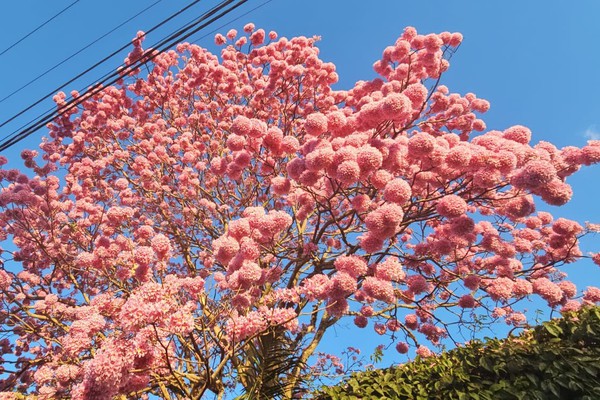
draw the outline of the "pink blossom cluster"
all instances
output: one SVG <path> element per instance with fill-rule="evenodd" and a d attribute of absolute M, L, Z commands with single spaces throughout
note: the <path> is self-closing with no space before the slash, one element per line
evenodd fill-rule
<path fill-rule="evenodd" d="M 244 210 L 241 218 L 230 222 L 227 233 L 212 241 L 214 260 L 226 268 L 226 274 L 225 279 L 219 279 L 220 290 L 247 291 L 255 285 L 260 285 L 276 277 L 269 269 L 263 269 L 260 264 L 267 263 L 265 258 L 260 259 L 262 247 L 272 245 L 278 240 L 283 231 L 289 228 L 293 220 L 285 211 L 272 210 L 267 213 L 260 207 L 249 207 Z"/>
<path fill-rule="evenodd" d="M 235 343 L 240 342 L 260 334 L 267 330 L 271 326 L 282 326 L 287 329 L 294 331 L 298 329 L 297 313 L 291 308 L 276 308 L 270 309 L 264 306 L 258 308 L 258 310 L 249 312 L 245 315 L 236 315 L 235 312 L 227 322 L 226 327 L 226 331 L 230 340 Z"/>

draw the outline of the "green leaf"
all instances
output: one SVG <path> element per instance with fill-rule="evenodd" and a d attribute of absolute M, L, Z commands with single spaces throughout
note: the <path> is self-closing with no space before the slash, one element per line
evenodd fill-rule
<path fill-rule="evenodd" d="M 553 336 L 556 337 L 560 336 L 563 332 L 562 328 L 552 323 L 548 323 L 544 325 L 545 329 Z"/>

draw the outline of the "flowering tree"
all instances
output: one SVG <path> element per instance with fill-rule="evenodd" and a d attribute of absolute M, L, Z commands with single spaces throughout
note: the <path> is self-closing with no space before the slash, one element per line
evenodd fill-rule
<path fill-rule="evenodd" d="M 453 94 L 438 81 L 449 65 L 446 55 L 461 43 L 461 34 L 440 33 L 423 36 L 409 27 L 373 66 L 380 78 L 359 82 L 347 92 L 330 88 L 337 80 L 334 65 L 319 60 L 316 38 L 279 39 L 249 24 L 240 38 L 234 30 L 215 39 L 223 48 L 220 59 L 196 45 L 184 44 L 162 55 L 141 49 L 142 34 L 136 38 L 129 62 L 156 54 L 147 72 L 124 73 L 120 82 L 87 99 L 49 125 L 49 136 L 36 151 L 21 152 L 30 174 L 1 169 L 0 220 L 5 247 L 0 277 L 3 373 L 0 387 L 6 399 L 33 393 L 39 399 L 96 399 L 160 397 L 196 399 L 211 393 L 222 398 L 230 389 L 254 397 L 282 395 L 289 398 L 300 390 L 304 379 L 323 365 L 314 359 L 325 332 L 343 318 L 390 336 L 401 354 L 416 346 L 423 357 L 431 353 L 425 341 L 436 344 L 450 333 L 449 324 L 467 324 L 484 314 L 517 325 L 526 322 L 515 303 L 530 296 L 540 296 L 550 307 L 571 310 L 600 300 L 600 289 L 588 288 L 582 298 L 557 267 L 583 258 L 577 240 L 587 231 L 576 222 L 535 211 L 536 197 L 552 205 L 566 204 L 572 192 L 565 180 L 581 166 L 600 162 L 600 141 L 591 141 L 586 147 L 558 149 L 547 141 L 530 146 L 531 132 L 522 125 L 476 135 L 487 127 L 476 115 L 487 110 L 490 104 L 472 94 Z M 60 110 L 66 107 L 65 94 L 54 97 Z"/>

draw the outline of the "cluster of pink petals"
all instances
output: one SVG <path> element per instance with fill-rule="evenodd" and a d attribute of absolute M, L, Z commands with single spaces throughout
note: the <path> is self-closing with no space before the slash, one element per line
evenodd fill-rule
<path fill-rule="evenodd" d="M 375 277 L 382 280 L 387 281 L 394 281 L 398 282 L 403 280 L 406 275 L 401 264 L 399 263 L 397 259 L 392 257 L 388 257 L 385 261 L 376 265 Z"/>
<path fill-rule="evenodd" d="M 269 309 L 264 306 L 255 311 L 251 311 L 245 315 L 235 315 L 227 321 L 226 330 L 229 339 L 234 342 L 240 342 L 247 339 L 264 332 L 271 326 L 283 326 L 288 329 L 293 330 L 297 329 L 298 324 L 296 312 L 291 308 L 281 308 Z"/>
<path fill-rule="evenodd" d="M 440 215 L 444 217 L 451 218 L 462 216 L 466 212 L 467 208 L 467 204 L 464 199 L 458 196 L 454 195 L 445 196 L 438 201 L 436 205 L 436 210 Z"/>
<path fill-rule="evenodd" d="M 367 215 L 365 219 L 365 225 L 369 233 L 381 237 L 385 238 L 393 236 L 397 231 L 404 215 L 403 209 L 397 205 L 392 203 L 388 203 L 381 206 Z"/>
<path fill-rule="evenodd" d="M 386 280 L 379 279 L 375 277 L 367 277 L 363 282 L 362 289 L 366 295 L 380 301 L 387 303 L 393 303 L 395 300 L 394 288 L 390 282 Z"/>
<path fill-rule="evenodd" d="M 356 278 L 367 273 L 367 262 L 361 257 L 353 255 L 349 256 L 342 256 L 337 258 L 334 262 L 334 266 L 338 272 L 344 272 L 356 279 Z"/>

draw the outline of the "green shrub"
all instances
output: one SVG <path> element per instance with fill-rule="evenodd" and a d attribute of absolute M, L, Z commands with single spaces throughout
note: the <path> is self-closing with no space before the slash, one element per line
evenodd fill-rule
<path fill-rule="evenodd" d="M 436 357 L 424 359 L 418 358 L 413 362 L 392 368 L 362 372 L 353 375 L 346 381 L 336 386 L 324 388 L 314 396 L 318 399 L 470 399 L 479 400 L 520 399 L 533 400 L 540 399 L 600 400 L 600 307 L 583 309 L 525 331 L 518 336 L 500 340 L 491 338 L 484 342 L 475 341 L 464 347 L 454 349 Z"/>

